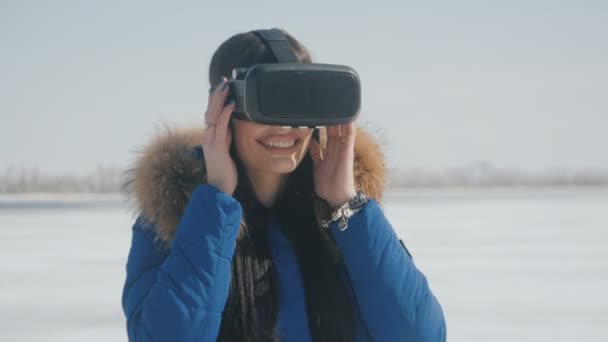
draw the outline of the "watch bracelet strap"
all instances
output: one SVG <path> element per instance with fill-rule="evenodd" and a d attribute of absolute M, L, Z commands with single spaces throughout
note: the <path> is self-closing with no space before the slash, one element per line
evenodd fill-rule
<path fill-rule="evenodd" d="M 338 227 L 340 231 L 344 231 L 348 226 L 348 219 L 364 207 L 368 200 L 367 196 L 361 191 L 357 191 L 356 195 L 344 204 L 332 212 L 330 219 L 321 221 L 322 227 L 329 229 L 329 225 L 333 222 L 338 222 Z M 357 206 L 355 208 L 351 208 L 351 205 Z"/>

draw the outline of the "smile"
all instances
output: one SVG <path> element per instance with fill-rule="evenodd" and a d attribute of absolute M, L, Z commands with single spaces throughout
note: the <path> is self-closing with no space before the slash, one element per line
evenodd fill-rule
<path fill-rule="evenodd" d="M 291 140 L 287 141 L 276 141 L 262 142 L 265 146 L 277 148 L 289 148 L 295 145 L 296 140 Z"/>
<path fill-rule="evenodd" d="M 264 149 L 272 154 L 277 155 L 292 155 L 300 144 L 300 140 L 294 135 L 288 136 L 270 136 L 257 140 Z"/>

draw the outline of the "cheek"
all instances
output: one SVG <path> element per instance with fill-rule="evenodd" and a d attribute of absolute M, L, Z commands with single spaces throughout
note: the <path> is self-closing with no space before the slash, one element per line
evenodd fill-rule
<path fill-rule="evenodd" d="M 240 159 L 246 164 L 250 164 L 256 160 L 256 155 L 260 153 L 257 148 L 257 141 L 252 137 L 242 133 L 245 133 L 240 131 L 240 135 L 238 129 L 233 132 L 233 142 L 235 146 Z"/>

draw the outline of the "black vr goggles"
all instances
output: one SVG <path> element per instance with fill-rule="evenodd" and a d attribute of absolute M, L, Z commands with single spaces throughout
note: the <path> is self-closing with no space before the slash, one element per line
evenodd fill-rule
<path fill-rule="evenodd" d="M 276 29 L 251 31 L 260 37 L 271 50 L 279 63 L 269 63 L 257 64 L 251 67 L 234 69 L 229 83 L 231 98 L 235 99 L 235 109 L 232 116 L 244 120 L 249 120 L 264 124 L 298 127 L 314 127 L 349 123 L 359 115 L 361 98 L 360 81 L 357 72 L 348 66 L 299 62 L 289 42 L 283 33 Z"/>

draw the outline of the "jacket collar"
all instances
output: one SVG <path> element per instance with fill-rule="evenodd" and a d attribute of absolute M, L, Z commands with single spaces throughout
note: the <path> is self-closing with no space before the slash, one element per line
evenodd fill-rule
<path fill-rule="evenodd" d="M 153 138 L 138 153 L 134 166 L 126 172 L 126 180 L 123 190 L 134 213 L 141 214 L 148 220 L 153 222 L 158 238 L 165 242 L 171 241 L 190 196 L 198 184 L 203 183 L 206 178 L 200 147 L 204 131 L 202 127 L 167 128 Z M 354 170 L 356 187 L 364 192 L 370 197 L 381 203 L 386 179 L 386 166 L 380 146 L 376 138 L 362 127 L 358 127 L 356 135 Z M 324 203 L 315 203 L 315 209 L 318 220 L 328 216 L 330 208 Z M 321 146 L 325 146 L 326 138 L 325 128 L 321 128 L 320 136 Z"/>

